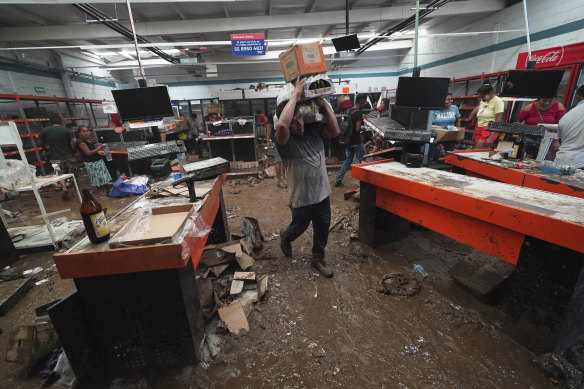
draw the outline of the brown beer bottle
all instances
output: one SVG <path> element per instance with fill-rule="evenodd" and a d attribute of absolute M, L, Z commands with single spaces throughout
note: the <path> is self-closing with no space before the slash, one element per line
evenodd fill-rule
<path fill-rule="evenodd" d="M 88 189 L 82 189 L 82 200 L 80 212 L 86 231 L 91 242 L 97 244 L 107 241 L 110 237 L 109 229 L 103 209 L 100 203 L 93 197 Z"/>

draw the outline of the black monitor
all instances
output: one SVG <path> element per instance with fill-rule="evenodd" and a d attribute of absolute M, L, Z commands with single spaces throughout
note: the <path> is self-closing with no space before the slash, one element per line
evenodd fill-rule
<path fill-rule="evenodd" d="M 123 121 L 150 120 L 159 119 L 163 117 L 174 116 L 168 91 L 167 86 L 156 86 L 152 87 L 128 89 L 112 90 L 112 94 L 116 104 L 119 113 Z"/>
<path fill-rule="evenodd" d="M 395 106 L 399 108 L 422 109 L 443 109 L 450 81 L 449 78 L 428 77 L 399 77 Z"/>
<path fill-rule="evenodd" d="M 515 97 L 538 98 L 556 98 L 557 90 L 564 74 L 564 70 L 510 70 L 507 78 L 503 84 L 502 97 Z"/>
<path fill-rule="evenodd" d="M 337 53 L 338 52 L 351 50 L 360 48 L 360 44 L 356 34 L 353 34 L 331 39 Z"/>

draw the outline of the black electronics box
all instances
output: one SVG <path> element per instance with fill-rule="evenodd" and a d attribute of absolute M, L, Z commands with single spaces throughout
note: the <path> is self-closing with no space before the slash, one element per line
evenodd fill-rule
<path fill-rule="evenodd" d="M 154 177 L 165 177 L 169 175 L 172 171 L 169 159 L 165 158 L 158 159 L 153 159 L 150 168 L 151 175 Z"/>
<path fill-rule="evenodd" d="M 218 157 L 207 160 L 200 161 L 188 164 L 183 166 L 186 174 L 191 174 L 194 179 L 198 181 L 213 178 L 220 174 L 225 173 L 230 171 L 230 166 L 229 162 L 223 158 Z"/>

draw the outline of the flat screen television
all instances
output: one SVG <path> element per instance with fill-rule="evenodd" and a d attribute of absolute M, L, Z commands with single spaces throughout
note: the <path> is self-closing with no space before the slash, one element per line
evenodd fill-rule
<path fill-rule="evenodd" d="M 353 34 L 331 39 L 337 53 L 338 52 L 351 50 L 360 48 L 360 44 L 356 34 Z"/>
<path fill-rule="evenodd" d="M 505 97 L 548 98 L 552 98 L 556 97 L 558 88 L 564 74 L 564 70 L 510 70 L 507 78 L 503 83 L 503 89 L 500 96 Z"/>
<path fill-rule="evenodd" d="M 399 108 L 422 109 L 440 109 L 444 107 L 446 97 L 450 81 L 450 78 L 426 77 L 399 77 L 395 106 Z"/>
<path fill-rule="evenodd" d="M 128 89 L 112 90 L 112 94 L 116 104 L 119 113 L 123 121 L 149 120 L 162 118 L 163 117 L 174 116 L 168 91 L 166 86 L 151 87 Z"/>

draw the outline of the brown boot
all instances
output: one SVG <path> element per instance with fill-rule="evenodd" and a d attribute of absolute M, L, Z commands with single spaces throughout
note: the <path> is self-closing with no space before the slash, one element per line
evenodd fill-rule
<path fill-rule="evenodd" d="M 317 270 L 319 271 L 319 273 L 328 278 L 332 278 L 334 274 L 332 270 L 328 268 L 324 260 L 313 259 L 311 263 L 312 267 Z"/>

